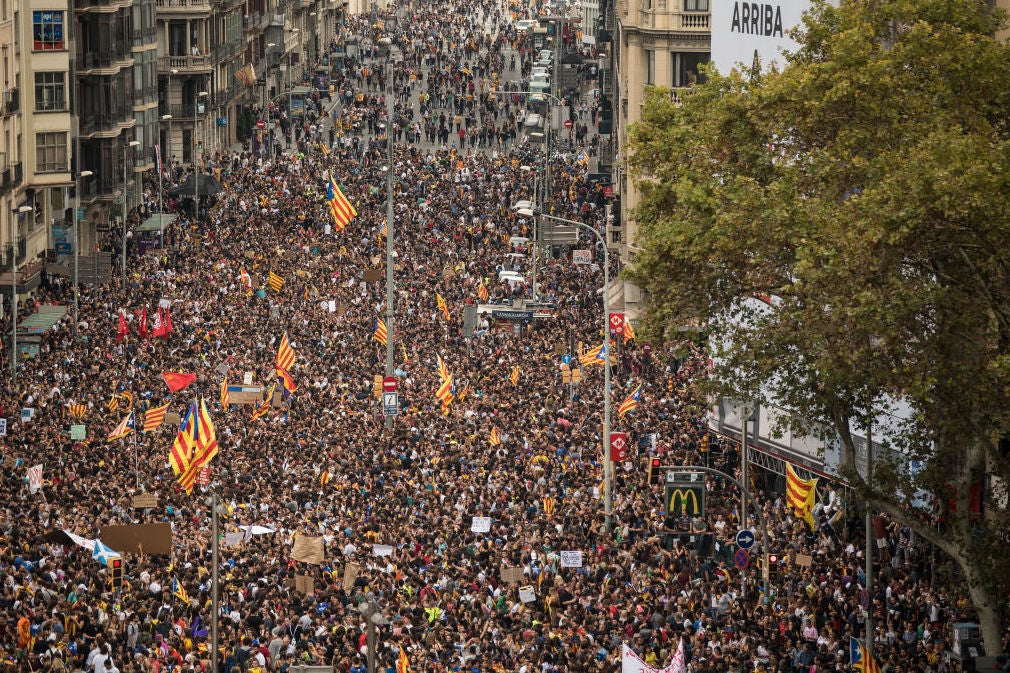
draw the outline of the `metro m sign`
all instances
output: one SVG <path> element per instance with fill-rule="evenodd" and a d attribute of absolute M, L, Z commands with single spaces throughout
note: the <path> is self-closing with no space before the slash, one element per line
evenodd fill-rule
<path fill-rule="evenodd" d="M 627 433 L 623 432 L 611 432 L 609 445 L 610 455 L 610 461 L 615 462 L 623 462 L 627 460 L 628 454 L 628 442 Z"/>
<path fill-rule="evenodd" d="M 625 317 L 625 313 L 615 312 L 609 313 L 609 327 L 611 335 L 623 335 L 624 331 Z"/>

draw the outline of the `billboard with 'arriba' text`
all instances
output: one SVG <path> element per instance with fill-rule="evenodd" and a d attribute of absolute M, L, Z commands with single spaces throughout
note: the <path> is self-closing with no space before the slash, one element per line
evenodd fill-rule
<path fill-rule="evenodd" d="M 797 44 L 789 35 L 790 30 L 800 25 L 803 13 L 810 7 L 810 0 L 766 0 L 759 2 L 731 0 L 713 0 L 711 7 L 711 58 L 720 73 L 725 74 L 735 67 L 750 70 L 757 58 L 762 70 L 767 70 L 773 61 L 781 69 L 785 63 L 783 51 L 795 51 Z"/>

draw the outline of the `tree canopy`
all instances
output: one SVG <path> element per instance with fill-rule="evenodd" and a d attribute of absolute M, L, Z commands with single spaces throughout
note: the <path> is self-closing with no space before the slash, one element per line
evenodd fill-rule
<path fill-rule="evenodd" d="M 903 433 L 899 452 L 926 465 L 913 479 L 903 465 L 876 465 L 871 494 L 876 505 L 907 521 L 957 560 L 967 576 L 988 643 L 999 642 L 998 622 L 1010 584 L 1010 565 L 996 551 L 996 531 L 1008 529 L 1008 515 L 990 498 L 984 520 L 969 515 L 970 489 L 988 474 L 1008 479 L 1008 459 L 998 443 L 1010 430 L 1010 50 L 993 37 L 1005 18 L 979 0 L 883 0 L 874 2 L 815 3 L 796 35 L 799 45 L 780 71 L 715 74 L 676 105 L 661 91 L 653 91 L 631 133 L 630 161 L 643 198 L 635 211 L 640 231 L 632 279 L 650 293 L 646 330 L 654 335 L 687 325 L 703 325 L 721 350 L 717 378 L 738 396 L 757 398 L 774 381 L 775 403 L 838 432 L 850 482 L 864 490 L 868 487 L 852 468 L 856 447 L 848 429 L 872 419 L 874 402 L 900 398 L 912 406 L 916 416 Z M 937 535 L 936 520 L 923 521 L 903 506 L 903 498 L 918 488 L 934 494 L 947 529 Z M 750 312 L 746 298 L 771 297 L 766 310 Z"/>

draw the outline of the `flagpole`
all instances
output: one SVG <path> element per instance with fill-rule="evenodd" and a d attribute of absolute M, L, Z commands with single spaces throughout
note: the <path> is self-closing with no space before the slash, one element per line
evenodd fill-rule
<path fill-rule="evenodd" d="M 133 436 L 133 448 L 135 460 L 135 484 L 137 489 L 139 489 L 139 457 L 137 445 L 137 438 L 136 419 L 134 416 L 134 430 L 132 434 Z"/>
<path fill-rule="evenodd" d="M 219 497 L 216 491 L 212 491 L 211 499 L 212 507 L 212 582 L 211 586 L 212 596 L 211 649 L 211 673 L 218 673 L 219 643 L 219 626 L 218 622 L 219 602 Z"/>
<path fill-rule="evenodd" d="M 394 373 L 393 359 L 394 353 L 394 310 L 393 306 L 394 282 L 393 256 L 394 250 L 393 195 L 393 122 L 394 113 L 393 98 L 393 81 L 395 70 L 393 62 L 392 49 L 390 45 L 389 58 L 389 73 L 387 97 L 386 141 L 387 145 L 386 200 L 386 224 L 387 228 L 385 258 L 386 270 L 386 297 L 385 318 L 387 334 L 386 349 L 386 364 L 385 371 L 386 377 L 392 377 Z M 391 429 L 393 424 L 393 415 L 384 414 L 385 428 Z"/>

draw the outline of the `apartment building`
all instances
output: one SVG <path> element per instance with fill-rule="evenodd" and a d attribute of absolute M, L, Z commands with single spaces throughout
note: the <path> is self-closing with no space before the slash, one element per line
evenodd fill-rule
<path fill-rule="evenodd" d="M 10 272 L 19 258 L 22 263 L 27 254 L 27 245 L 19 245 L 20 222 L 26 215 L 17 213 L 24 197 L 23 181 L 24 171 L 23 156 L 27 148 L 23 144 L 20 110 L 21 102 L 21 75 L 18 55 L 23 39 L 15 29 L 19 14 L 17 0 L 0 0 L 0 83 L 3 89 L 3 97 L 0 101 L 0 243 L 0 289 L 9 294 L 12 276 Z"/>
<path fill-rule="evenodd" d="M 609 243 L 618 250 L 625 265 L 633 261 L 638 228 L 631 213 L 641 199 L 628 173 L 628 127 L 640 119 L 646 91 L 651 87 L 667 87 L 675 99 L 700 80 L 699 65 L 709 62 L 711 46 L 710 0 L 606 0 L 601 2 L 602 28 L 597 35 L 597 46 L 601 50 L 600 75 L 602 100 L 600 133 L 608 132 L 612 141 L 603 148 L 610 153 L 600 158 L 600 170 L 611 172 L 615 195 L 608 234 Z M 623 306 L 632 317 L 638 315 L 642 308 L 641 290 L 630 283 L 615 280 L 611 288 L 611 306 Z"/>

